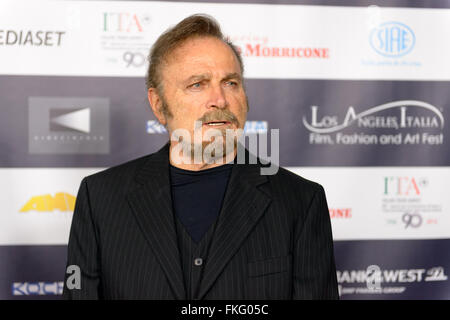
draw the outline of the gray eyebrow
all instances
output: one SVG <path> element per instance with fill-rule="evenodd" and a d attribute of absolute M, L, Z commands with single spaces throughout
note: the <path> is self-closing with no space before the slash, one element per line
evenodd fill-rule
<path fill-rule="evenodd" d="M 184 81 L 185 84 L 195 81 L 200 81 L 211 78 L 211 74 L 209 73 L 205 73 L 203 74 L 193 75 Z M 239 73 L 233 72 L 235 73 L 228 73 L 222 80 L 222 81 L 232 79 L 237 79 L 240 81 L 242 81 L 242 77 Z"/>
<path fill-rule="evenodd" d="M 237 80 L 242 81 L 242 76 L 238 73 L 230 73 L 226 75 L 223 80 L 235 79 L 239 79 Z"/>
<path fill-rule="evenodd" d="M 206 73 L 204 74 L 193 75 L 191 76 L 183 82 L 188 83 L 195 81 L 207 79 L 211 78 L 211 75 L 208 73 Z"/>

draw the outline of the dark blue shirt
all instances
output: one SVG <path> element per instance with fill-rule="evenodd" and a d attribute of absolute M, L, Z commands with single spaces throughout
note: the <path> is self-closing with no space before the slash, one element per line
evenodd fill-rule
<path fill-rule="evenodd" d="M 232 163 L 231 163 L 208 169 L 197 171 L 184 170 L 170 165 L 170 169 L 172 200 L 175 215 L 183 225 L 193 240 L 198 243 L 219 215 L 232 167 Z"/>

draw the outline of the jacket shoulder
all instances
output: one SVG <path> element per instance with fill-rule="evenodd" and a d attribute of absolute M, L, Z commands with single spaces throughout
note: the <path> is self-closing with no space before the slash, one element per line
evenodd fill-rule
<path fill-rule="evenodd" d="M 269 177 L 270 181 L 271 179 L 273 183 L 283 184 L 288 188 L 292 188 L 298 190 L 302 190 L 303 192 L 308 191 L 314 193 L 323 189 L 322 185 L 318 183 L 305 178 L 293 172 L 282 167 L 279 167 L 278 172 L 274 175 Z"/>
<path fill-rule="evenodd" d="M 127 185 L 132 182 L 136 174 L 148 161 L 155 154 L 150 154 L 126 162 L 106 169 L 85 177 L 84 180 L 91 186 L 96 186 L 100 185 L 107 186 L 120 185 L 123 187 Z"/>
<path fill-rule="evenodd" d="M 310 180 L 284 168 L 280 167 L 277 173 L 273 176 L 269 176 L 270 186 L 273 198 L 282 209 L 283 207 L 286 212 L 291 213 L 291 217 L 295 223 L 299 218 L 303 221 L 307 217 L 309 210 L 315 199 L 325 199 L 325 191 L 321 184 Z M 284 212 L 281 208 L 278 212 Z"/>

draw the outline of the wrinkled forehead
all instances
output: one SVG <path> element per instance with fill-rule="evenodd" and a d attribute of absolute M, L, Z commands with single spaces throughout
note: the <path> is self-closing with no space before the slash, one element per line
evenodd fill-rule
<path fill-rule="evenodd" d="M 166 55 L 163 68 L 163 74 L 165 69 L 171 73 L 171 76 L 182 77 L 188 76 L 189 77 L 195 74 L 206 74 L 223 73 L 223 75 L 234 73 L 242 74 L 238 59 L 229 45 L 220 39 L 213 37 L 195 37 L 186 40 Z"/>

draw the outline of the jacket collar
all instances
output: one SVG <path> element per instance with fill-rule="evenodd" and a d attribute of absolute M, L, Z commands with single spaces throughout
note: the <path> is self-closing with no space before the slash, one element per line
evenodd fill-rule
<path fill-rule="evenodd" d="M 143 167 L 139 169 L 136 175 L 136 181 L 139 186 L 128 194 L 128 200 L 137 221 L 148 243 L 154 252 L 166 276 L 177 299 L 186 299 L 186 292 L 184 286 L 180 255 L 178 245 L 172 203 L 169 172 L 169 142 L 163 147 L 149 157 Z M 198 299 L 202 299 L 209 291 L 217 278 L 235 253 L 242 245 L 245 239 L 262 216 L 271 201 L 269 194 L 260 190 L 259 186 L 268 182 L 268 177 L 260 174 L 261 164 L 248 164 L 251 155 L 245 149 L 246 164 L 234 164 L 215 231 L 206 261 L 200 286 Z"/>

